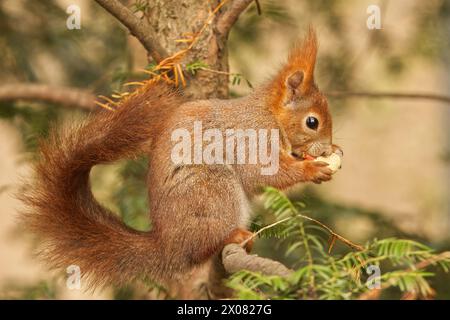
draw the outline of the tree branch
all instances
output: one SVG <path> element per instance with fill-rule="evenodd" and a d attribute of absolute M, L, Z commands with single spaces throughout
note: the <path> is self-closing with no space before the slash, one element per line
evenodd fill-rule
<path fill-rule="evenodd" d="M 216 26 L 217 31 L 224 37 L 227 37 L 232 27 L 236 22 L 242 12 L 249 6 L 251 2 L 256 0 L 234 0 L 229 6 L 227 10 L 223 12 L 223 14 L 219 16 Z"/>
<path fill-rule="evenodd" d="M 363 91 L 359 92 L 345 91 L 332 91 L 326 93 L 327 96 L 335 98 L 363 98 L 380 99 L 384 98 L 399 99 L 416 99 L 433 100 L 442 102 L 450 104 L 450 96 L 440 95 L 441 94 L 425 93 L 421 94 L 417 93 L 408 93 L 386 92 L 371 92 Z"/>
<path fill-rule="evenodd" d="M 222 263 L 227 273 L 231 274 L 242 270 L 246 270 L 255 272 L 259 272 L 266 275 L 288 276 L 294 272 L 279 262 L 266 258 L 262 258 L 256 255 L 251 255 L 247 254 L 244 248 L 237 244 L 228 244 L 222 251 Z"/>
<path fill-rule="evenodd" d="M 13 101 L 17 100 L 34 101 L 41 101 L 59 104 L 66 106 L 75 106 L 83 109 L 90 110 L 94 109 L 95 105 L 95 95 L 86 90 L 66 87 L 61 87 L 39 84 L 13 84 L 7 85 L 0 86 L 0 101 Z"/>
<path fill-rule="evenodd" d="M 168 56 L 167 51 L 154 40 L 156 39 L 152 27 L 144 19 L 140 19 L 133 14 L 133 12 L 123 5 L 117 0 L 96 0 L 96 2 L 117 19 L 129 30 L 131 34 L 137 38 L 149 53 L 158 63 Z"/>

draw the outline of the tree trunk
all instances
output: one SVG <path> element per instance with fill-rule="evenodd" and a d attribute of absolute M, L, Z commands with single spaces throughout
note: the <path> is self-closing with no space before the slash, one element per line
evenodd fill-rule
<path fill-rule="evenodd" d="M 155 40 L 168 51 L 171 55 L 187 47 L 188 44 L 184 42 L 177 42 L 176 40 L 184 38 L 199 31 L 207 20 L 210 15 L 212 10 L 219 4 L 220 0 L 156 0 L 148 2 L 150 7 L 148 18 L 149 23 L 153 28 L 157 37 Z M 228 60 L 226 46 L 226 40 L 215 31 L 216 17 L 214 17 L 212 21 L 204 31 L 196 43 L 183 59 L 182 64 L 184 67 L 188 64 L 196 61 L 200 61 L 206 63 L 210 69 L 221 71 L 228 72 Z M 194 76 L 184 73 L 188 78 L 189 84 L 185 91 L 189 98 L 195 99 L 218 98 L 228 98 L 228 76 L 225 74 L 219 74 L 201 70 Z"/>

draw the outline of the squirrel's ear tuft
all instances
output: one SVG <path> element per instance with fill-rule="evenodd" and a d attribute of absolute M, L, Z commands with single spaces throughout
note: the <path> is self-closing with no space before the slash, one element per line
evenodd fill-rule
<path fill-rule="evenodd" d="M 283 70 L 286 76 L 289 76 L 291 74 L 295 74 L 295 72 L 302 71 L 303 73 L 303 77 L 300 90 L 301 92 L 306 93 L 314 84 L 314 70 L 316 61 L 317 49 L 318 48 L 317 39 L 314 29 L 311 26 L 306 36 L 302 41 L 297 43 L 291 51 L 289 55 L 288 60 Z"/>
<path fill-rule="evenodd" d="M 314 71 L 318 45 L 315 30 L 311 27 L 303 40 L 298 42 L 290 52 L 287 61 L 271 83 L 271 92 L 274 94 L 272 103 L 279 106 L 288 104 L 299 97 L 308 95 L 315 87 L 314 80 Z"/>

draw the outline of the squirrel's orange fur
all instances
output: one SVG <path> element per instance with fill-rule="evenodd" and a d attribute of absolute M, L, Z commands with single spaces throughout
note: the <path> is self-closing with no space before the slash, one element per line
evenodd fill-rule
<path fill-rule="evenodd" d="M 299 70 L 304 71 L 304 78 L 300 88 L 301 93 L 305 95 L 308 94 L 308 90 L 314 89 L 314 71 L 318 46 L 316 37 L 314 31 L 310 28 L 307 35 L 303 41 L 296 43 L 289 53 L 287 62 L 285 64 L 271 82 L 270 84 L 272 87 L 271 93 L 272 97 L 272 105 L 278 108 L 282 106 L 282 102 L 286 97 L 287 90 L 286 85 L 286 79 L 292 74 Z"/>
<path fill-rule="evenodd" d="M 304 42 L 296 46 L 290 54 L 287 62 L 273 79 L 246 97 L 229 100 L 206 100 L 185 102 L 182 96 L 163 83 L 148 84 L 146 88 L 124 100 L 114 112 L 101 110 L 80 124 L 66 126 L 58 131 L 54 130 L 48 139 L 42 143 L 35 177 L 22 197 L 28 209 L 22 216 L 23 223 L 42 239 L 42 257 L 53 267 L 64 269 L 70 265 L 79 265 L 83 277 L 90 279 L 92 285 L 122 284 L 141 276 L 146 276 L 159 280 L 170 278 L 204 262 L 221 249 L 225 243 L 241 241 L 248 218 L 248 201 L 266 185 L 285 188 L 300 182 L 312 181 L 318 183 L 331 179 L 331 170 L 323 163 L 304 160 L 299 156 L 304 152 L 315 156 L 331 153 L 334 148 L 331 137 L 331 118 L 325 98 L 316 87 L 313 76 L 317 47 L 315 35 L 311 30 Z M 279 158 L 279 171 L 273 175 L 261 175 L 259 165 L 175 165 L 171 160 L 171 133 L 178 128 L 192 128 L 193 121 L 202 120 L 205 128 L 280 129 L 282 142 Z M 148 188 L 152 228 L 151 232 L 140 232 L 127 227 L 118 217 L 104 208 L 94 198 L 89 187 L 89 172 L 94 165 L 108 163 L 124 158 L 130 158 L 143 153 L 149 154 Z M 305 126 L 305 120 L 313 115 L 319 124 L 314 130 Z"/>

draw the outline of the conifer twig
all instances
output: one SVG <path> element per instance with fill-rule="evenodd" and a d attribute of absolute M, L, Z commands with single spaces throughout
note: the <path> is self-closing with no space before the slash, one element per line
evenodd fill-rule
<path fill-rule="evenodd" d="M 431 265 L 432 265 L 440 261 L 446 260 L 450 260 L 450 251 L 446 251 L 434 256 L 433 256 L 428 259 L 419 262 L 412 267 L 405 270 L 405 272 L 411 272 L 411 271 L 424 269 Z M 393 286 L 395 282 L 389 281 L 380 286 L 382 288 L 371 289 L 371 290 L 360 295 L 358 299 L 361 300 L 374 300 L 379 298 L 381 291 Z"/>
<path fill-rule="evenodd" d="M 241 247 L 245 247 L 246 244 L 250 241 L 256 237 L 264 231 L 273 227 L 288 220 L 293 219 L 293 217 L 288 217 L 275 222 L 264 227 L 260 229 L 256 232 L 251 235 L 253 236 L 251 236 L 239 244 Z"/>
<path fill-rule="evenodd" d="M 302 218 L 313 222 L 319 225 L 331 234 L 332 237 L 339 240 L 348 246 L 358 251 L 362 251 L 365 249 L 360 245 L 356 244 L 340 235 L 335 232 L 330 228 L 321 222 L 315 219 L 301 214 L 297 214 L 297 216 Z M 332 243 L 334 244 L 335 239 Z"/>

